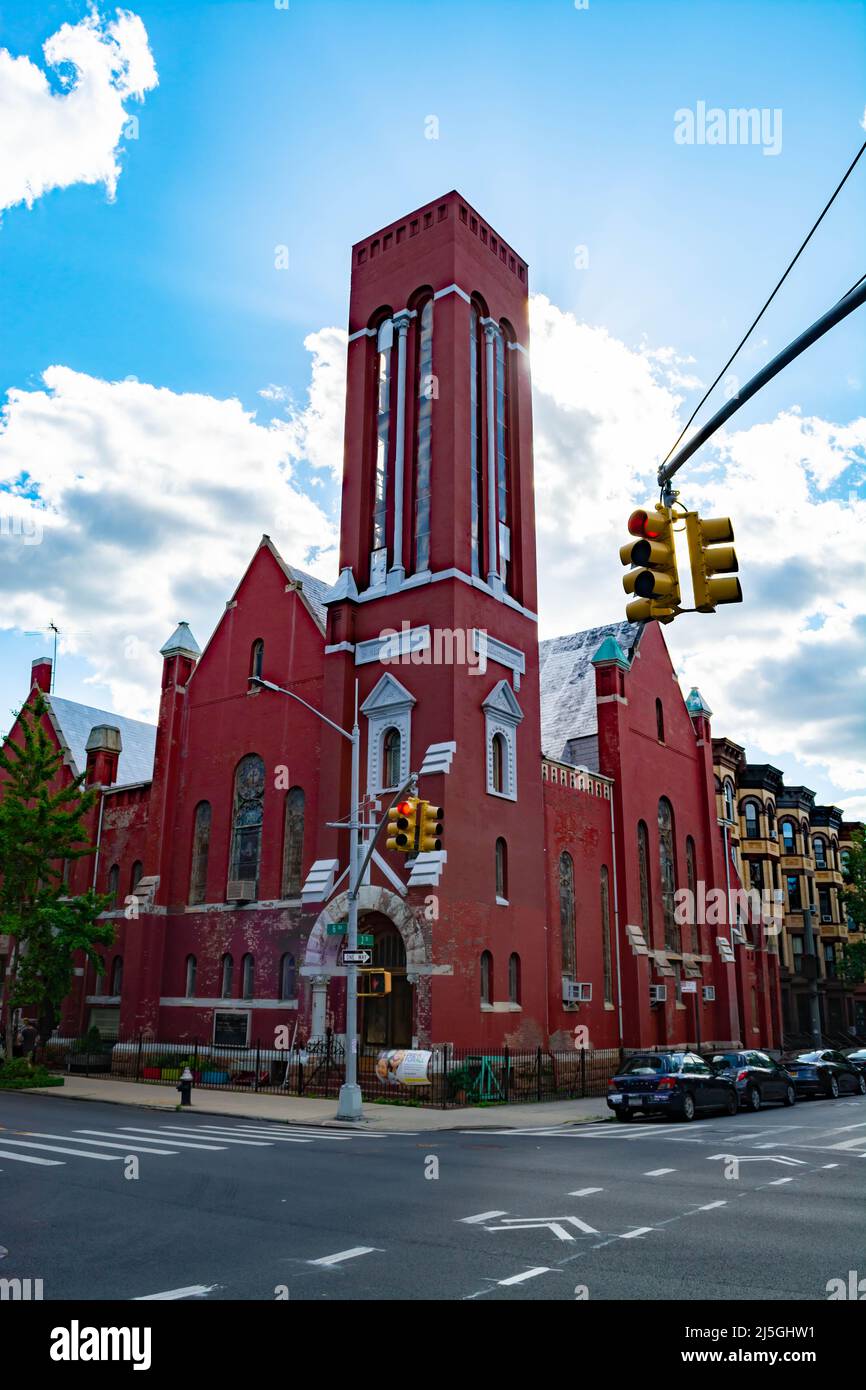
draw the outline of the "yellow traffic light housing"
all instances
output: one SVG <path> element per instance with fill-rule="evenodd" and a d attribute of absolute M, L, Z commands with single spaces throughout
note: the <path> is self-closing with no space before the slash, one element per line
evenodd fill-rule
<path fill-rule="evenodd" d="M 418 850 L 422 852 L 438 851 L 442 849 L 442 839 L 444 831 L 444 809 L 425 801 L 420 801 Z"/>
<path fill-rule="evenodd" d="M 625 592 L 636 596 L 625 608 L 628 621 L 647 621 L 654 618 L 663 623 L 671 622 L 680 610 L 680 590 L 673 530 L 673 514 L 671 509 L 658 504 L 653 508 L 635 510 L 629 519 L 628 528 L 634 539 L 619 549 L 622 564 L 631 566 L 630 571 L 622 578 Z"/>
<path fill-rule="evenodd" d="M 714 612 L 717 605 L 742 602 L 742 590 L 738 579 L 730 577 L 719 578 L 719 574 L 734 574 L 739 568 L 733 545 L 734 531 L 729 517 L 701 519 L 696 512 L 686 512 L 685 521 L 696 610 L 702 612 Z"/>
<path fill-rule="evenodd" d="M 373 969 L 368 968 L 358 971 L 365 988 L 357 990 L 357 997 L 362 998 L 375 998 L 382 997 L 390 993 L 392 988 L 392 977 L 389 971 Z"/>
<path fill-rule="evenodd" d="M 406 798 L 396 803 L 388 812 L 386 848 L 392 851 L 405 854 L 414 853 L 416 849 L 417 825 L 419 802 L 417 798 Z"/>

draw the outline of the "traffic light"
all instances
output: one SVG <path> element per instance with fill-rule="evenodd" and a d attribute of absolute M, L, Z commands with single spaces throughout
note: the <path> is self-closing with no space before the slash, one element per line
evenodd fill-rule
<path fill-rule="evenodd" d="M 367 969 L 359 972 L 362 978 L 361 983 L 366 987 L 357 991 L 359 998 L 373 997 L 371 998 L 382 997 L 390 993 L 392 986 L 392 979 L 390 971 Z"/>
<path fill-rule="evenodd" d="M 417 820 L 419 803 L 417 798 L 407 798 L 396 803 L 388 813 L 386 849 L 405 854 L 414 853 L 416 846 Z"/>
<path fill-rule="evenodd" d="M 635 539 L 620 548 L 621 563 L 632 567 L 622 579 L 626 594 L 635 594 L 635 599 L 626 606 L 626 618 L 633 622 L 654 619 L 666 623 L 672 621 L 679 611 L 680 593 L 673 529 L 673 516 L 670 509 L 658 504 L 655 508 L 634 510 L 628 521 L 628 530 Z"/>
<path fill-rule="evenodd" d="M 732 577 L 716 578 L 721 573 L 737 573 L 739 566 L 733 546 L 727 543 L 734 540 L 733 528 L 729 517 L 701 519 L 696 512 L 687 512 L 685 519 L 693 584 L 695 609 L 702 612 L 713 612 L 718 604 L 741 602 L 743 597 L 739 580 Z"/>
<path fill-rule="evenodd" d="M 444 809 L 423 800 L 420 804 L 419 834 L 418 847 L 420 852 L 438 851 L 442 849 L 442 838 L 444 831 Z"/>

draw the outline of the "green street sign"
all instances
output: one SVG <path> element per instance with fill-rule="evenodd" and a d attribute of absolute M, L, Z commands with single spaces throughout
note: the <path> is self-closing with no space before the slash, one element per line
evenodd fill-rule
<path fill-rule="evenodd" d="M 374 936 L 370 934 L 359 933 L 357 938 L 359 947 L 372 947 L 374 944 Z"/>
<path fill-rule="evenodd" d="M 326 934 L 330 936 L 346 935 L 348 929 L 348 925 L 347 921 L 326 924 Z"/>

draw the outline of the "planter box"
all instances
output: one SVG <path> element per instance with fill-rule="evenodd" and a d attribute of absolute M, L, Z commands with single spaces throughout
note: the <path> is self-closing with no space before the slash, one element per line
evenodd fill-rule
<path fill-rule="evenodd" d="M 141 1074 L 143 1080 L 159 1080 L 162 1074 L 160 1068 L 154 1067 L 144 1067 Z"/>
<path fill-rule="evenodd" d="M 222 1071 L 208 1071 L 201 1074 L 201 1082 L 205 1085 L 218 1085 L 227 1084 L 230 1079 L 229 1073 Z"/>
<path fill-rule="evenodd" d="M 182 1073 L 182 1069 L 173 1067 L 167 1068 L 163 1067 L 161 1071 L 161 1079 L 166 1080 L 179 1081 Z"/>

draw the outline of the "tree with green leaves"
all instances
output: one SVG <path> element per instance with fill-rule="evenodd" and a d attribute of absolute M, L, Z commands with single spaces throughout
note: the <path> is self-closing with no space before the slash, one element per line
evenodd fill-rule
<path fill-rule="evenodd" d="M 847 852 L 844 870 L 843 908 L 849 919 L 862 928 L 866 925 L 866 833 L 861 826 L 853 830 L 851 847 Z M 849 936 L 845 944 L 840 970 L 841 977 L 849 984 L 858 984 L 866 981 L 866 941 L 856 940 Z"/>
<path fill-rule="evenodd" d="M 83 789 L 83 774 L 62 785 L 62 758 L 43 726 L 48 707 L 40 694 L 19 713 L 20 742 L 7 737 L 0 751 L 0 933 L 10 936 L 10 949 L 1 999 L 6 1018 L 6 1056 L 12 1055 L 12 1013 L 15 1008 L 31 1005 L 37 1010 L 40 1038 L 50 1035 L 63 1000 L 72 987 L 74 952 L 81 950 L 89 962 L 99 963 L 98 945 L 110 945 L 114 938 L 114 923 L 98 920 L 110 899 L 91 890 L 70 899 L 64 881 L 64 865 L 94 853 L 86 819 L 99 793 Z"/>

